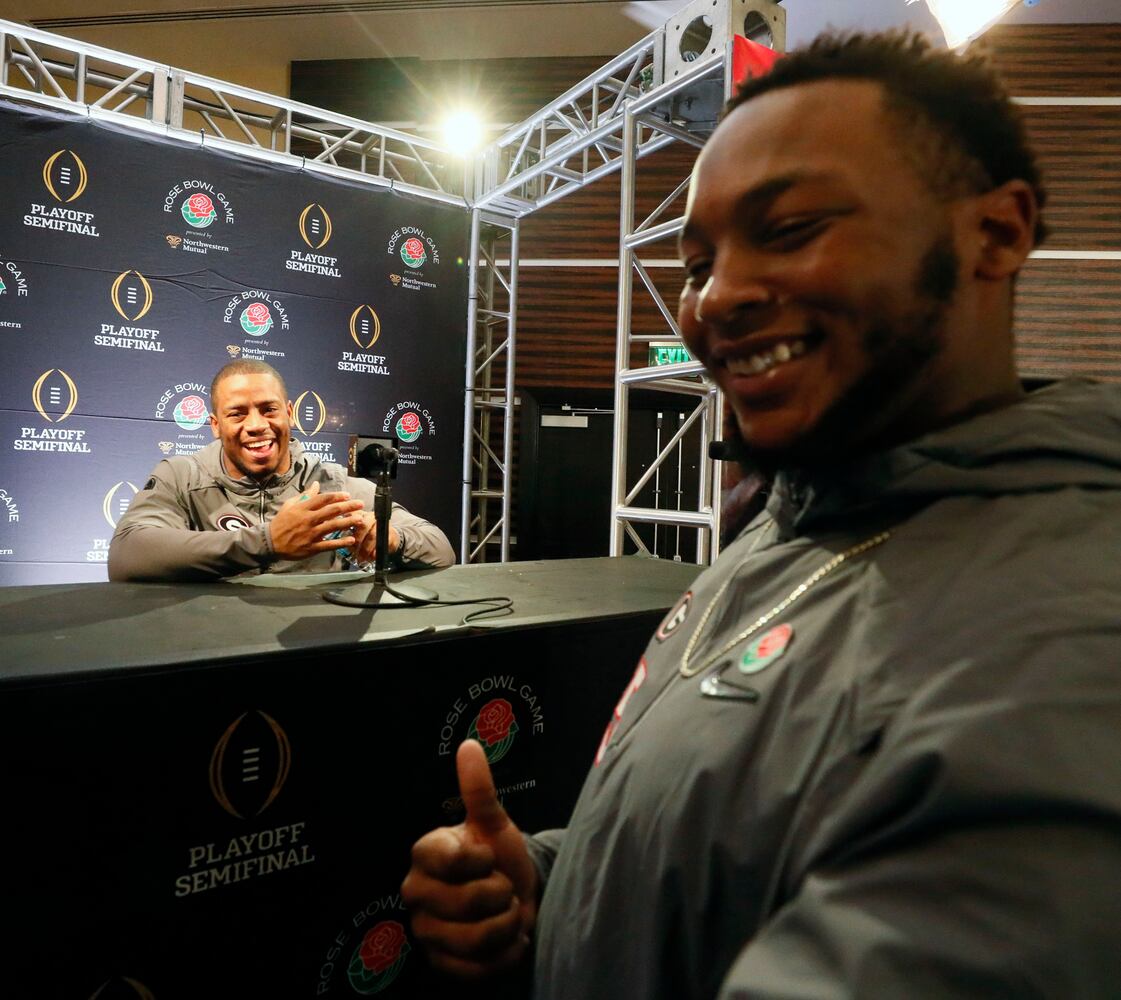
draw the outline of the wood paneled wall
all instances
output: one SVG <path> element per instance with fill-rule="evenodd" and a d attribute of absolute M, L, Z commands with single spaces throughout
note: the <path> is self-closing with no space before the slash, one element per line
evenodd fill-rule
<path fill-rule="evenodd" d="M 605 389 L 612 383 L 618 278 L 619 179 L 616 174 L 530 216 L 522 221 L 517 385 Z M 456 94 L 472 94 L 489 108 L 490 121 L 519 122 L 614 55 L 597 58 L 538 58 L 477 61 L 359 60 L 293 63 L 292 97 L 377 121 L 429 120 Z M 1024 374 L 1053 377 L 1074 373 L 1121 380 L 1121 261 L 1035 259 L 1031 260 L 1020 278 L 1016 325 L 1019 362 Z M 1121 107 L 1026 106 L 1023 112 L 1042 165 L 1050 199 L 1046 214 L 1052 232 L 1043 249 L 1050 251 L 1121 251 Z M 1121 96 L 1121 25 L 1009 26 L 993 28 L 980 43 L 1001 70 L 1015 96 Z M 688 171 L 694 153 L 685 147 L 672 147 L 640 163 L 638 211 L 650 211 Z M 640 288 L 634 296 L 634 330 L 655 333 L 666 329 L 649 297 Z M 681 283 L 677 269 L 651 268 L 651 273 L 671 308 Z M 665 259 L 674 256 L 672 241 L 647 249 L 647 257 Z M 579 260 L 585 267 L 547 262 Z"/>
<path fill-rule="evenodd" d="M 997 64 L 1013 95 L 1020 96 L 1121 96 L 1121 24 L 1040 25 L 995 26 L 975 44 Z"/>

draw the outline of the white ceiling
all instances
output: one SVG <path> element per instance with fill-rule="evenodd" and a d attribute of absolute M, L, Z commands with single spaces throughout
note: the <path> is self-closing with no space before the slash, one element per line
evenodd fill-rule
<path fill-rule="evenodd" d="M 785 0 L 789 33 L 788 46 L 806 43 L 826 27 L 879 30 L 906 25 L 933 32 L 938 31 L 925 3 L 906 4 L 896 0 Z M 1001 23 L 1016 24 L 1095 23 L 1121 23 L 1121 0 L 1040 0 L 1032 6 L 1019 4 L 1006 15 Z"/>
<path fill-rule="evenodd" d="M 904 0 L 782 0 L 787 13 L 788 47 L 794 47 L 808 42 L 827 28 L 874 31 L 900 27 L 909 27 L 938 34 L 938 27 L 924 2 L 909 3 Z M 1036 0 L 1030 4 L 1019 3 L 1003 18 L 1003 23 L 1028 24 L 1078 23 L 1121 23 L 1121 0 Z M 660 14 L 662 22 L 684 5 L 685 0 L 648 0 L 627 5 L 634 12 L 653 25 Z"/>

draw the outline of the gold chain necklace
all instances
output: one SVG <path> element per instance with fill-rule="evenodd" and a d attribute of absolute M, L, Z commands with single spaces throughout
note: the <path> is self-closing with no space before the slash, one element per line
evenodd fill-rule
<path fill-rule="evenodd" d="M 862 554 L 886 541 L 891 535 L 891 531 L 884 531 L 834 556 L 816 570 L 783 600 L 769 611 L 761 616 L 713 654 L 694 667 L 690 667 L 690 660 L 696 645 L 708 621 L 725 591 L 735 577 L 735 573 L 728 577 L 708 604 L 696 629 L 690 638 L 681 661 L 680 674 L 684 677 L 691 677 L 710 666 L 736 646 L 789 607 L 822 579 L 830 574 L 848 560 Z"/>

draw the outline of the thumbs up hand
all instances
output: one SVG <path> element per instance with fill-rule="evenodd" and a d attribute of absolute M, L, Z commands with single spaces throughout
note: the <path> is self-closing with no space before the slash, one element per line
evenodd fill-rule
<path fill-rule="evenodd" d="M 412 933 L 425 945 L 433 966 L 472 980 L 515 966 L 526 955 L 536 918 L 538 877 L 520 832 L 501 806 L 481 744 L 469 739 L 459 746 L 456 760 L 460 791 L 466 808 L 466 820 L 457 826 L 435 829 L 417 841 L 412 850 L 412 866 L 402 886 L 402 896 L 411 913 Z"/>

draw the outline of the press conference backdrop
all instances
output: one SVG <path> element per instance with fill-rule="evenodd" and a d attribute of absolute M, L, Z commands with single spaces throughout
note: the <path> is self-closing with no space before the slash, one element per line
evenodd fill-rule
<path fill-rule="evenodd" d="M 0 225 L 0 585 L 102 580 L 113 527 L 161 458 L 194 453 L 213 439 L 208 423 L 210 379 L 231 358 L 265 359 L 284 375 L 295 407 L 294 439 L 323 460 L 345 463 L 348 433 L 382 434 L 396 438 L 402 455 L 394 497 L 439 524 L 458 546 L 466 336 L 468 216 L 465 211 L 288 167 L 240 158 L 194 143 L 111 127 L 93 120 L 0 102 L 0 136 L 5 178 Z"/>

